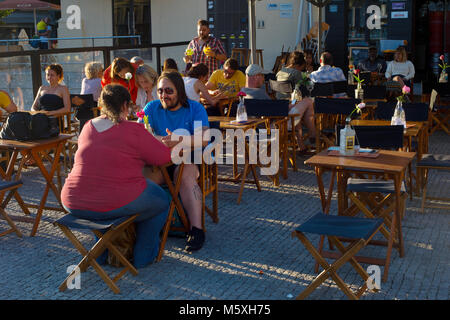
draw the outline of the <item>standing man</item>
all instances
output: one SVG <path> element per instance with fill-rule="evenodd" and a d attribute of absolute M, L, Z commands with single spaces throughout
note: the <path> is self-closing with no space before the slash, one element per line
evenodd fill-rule
<path fill-rule="evenodd" d="M 153 129 L 157 138 L 170 147 L 176 142 L 182 133 L 179 129 L 183 129 L 184 135 L 181 143 L 192 150 L 199 147 L 206 146 L 208 141 L 201 142 L 202 146 L 196 145 L 197 141 L 193 138 L 195 133 L 200 133 L 203 138 L 203 130 L 207 130 L 209 127 L 208 117 L 204 107 L 198 102 L 188 99 L 185 91 L 184 82 L 180 74 L 176 71 L 169 71 L 162 73 L 157 82 L 157 92 L 159 99 L 149 102 L 145 107 L 143 111 L 148 117 L 150 125 Z M 191 227 L 187 240 L 185 250 L 189 252 L 195 251 L 201 249 L 205 240 L 205 236 L 202 226 L 202 213 L 201 206 L 202 193 L 197 181 L 199 174 L 199 169 L 197 164 L 193 164 L 185 163 L 181 178 L 180 195 L 183 206 L 187 213 Z M 158 184 L 163 184 L 164 180 L 160 171 L 145 170 L 144 175 L 153 181 Z M 172 178 L 178 176 L 179 166 L 173 165 L 167 168 L 168 172 Z M 185 136 L 188 131 L 189 135 Z"/>
<path fill-rule="evenodd" d="M 224 61 L 227 59 L 226 54 L 221 42 L 210 34 L 209 23 L 205 20 L 198 20 L 197 25 L 197 29 L 198 37 L 196 37 L 189 43 L 183 59 L 186 64 L 204 63 L 208 67 L 209 73 L 209 77 L 215 70 L 219 69 L 219 61 Z"/>
<path fill-rule="evenodd" d="M 37 30 L 38 34 L 40 37 L 40 41 L 39 48 L 42 49 L 48 49 L 49 47 L 49 42 L 48 38 L 51 33 L 51 26 L 49 25 L 50 19 L 48 16 L 40 20 L 37 24 Z"/>

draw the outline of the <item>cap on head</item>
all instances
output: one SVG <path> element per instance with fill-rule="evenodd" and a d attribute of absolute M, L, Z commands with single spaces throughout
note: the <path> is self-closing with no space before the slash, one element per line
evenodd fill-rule
<path fill-rule="evenodd" d="M 248 76 L 254 76 L 260 74 L 267 74 L 271 72 L 263 69 L 262 68 L 262 67 L 257 64 L 251 64 L 246 68 L 245 73 Z"/>

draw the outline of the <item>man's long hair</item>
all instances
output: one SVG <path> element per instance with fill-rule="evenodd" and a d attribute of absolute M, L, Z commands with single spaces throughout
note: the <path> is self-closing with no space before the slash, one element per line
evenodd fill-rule
<path fill-rule="evenodd" d="M 178 101 L 180 102 L 183 107 L 189 107 L 187 95 L 185 89 L 184 81 L 183 80 L 179 72 L 175 71 L 164 71 L 162 73 L 158 79 L 158 83 L 159 83 L 161 79 L 165 78 L 172 82 L 177 92 L 178 97 Z"/>

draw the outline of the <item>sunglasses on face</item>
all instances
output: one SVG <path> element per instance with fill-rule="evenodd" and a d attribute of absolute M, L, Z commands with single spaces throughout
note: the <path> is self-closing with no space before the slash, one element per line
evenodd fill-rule
<path fill-rule="evenodd" d="M 157 91 L 158 94 L 161 95 L 163 94 L 163 92 L 169 95 L 173 94 L 174 93 L 174 89 L 172 88 L 167 87 L 165 88 L 158 88 Z"/>

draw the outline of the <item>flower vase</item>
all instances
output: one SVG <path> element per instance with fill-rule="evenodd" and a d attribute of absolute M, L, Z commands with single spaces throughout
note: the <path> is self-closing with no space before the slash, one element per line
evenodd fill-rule
<path fill-rule="evenodd" d="M 358 83 L 357 88 L 355 90 L 355 99 L 360 99 L 362 101 L 364 97 L 364 91 L 361 86 L 361 83 Z"/>
<path fill-rule="evenodd" d="M 448 73 L 444 71 L 442 71 L 439 78 L 439 83 L 447 83 L 448 81 Z"/>

